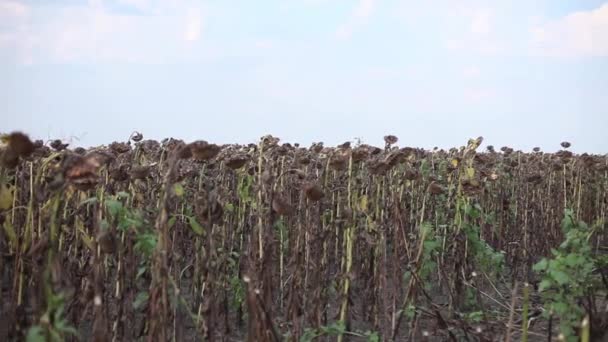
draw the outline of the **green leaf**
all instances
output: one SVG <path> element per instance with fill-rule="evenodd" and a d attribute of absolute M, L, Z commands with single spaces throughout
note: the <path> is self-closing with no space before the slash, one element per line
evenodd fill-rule
<path fill-rule="evenodd" d="M 364 334 L 367 336 L 367 342 L 380 342 L 380 338 L 378 333 L 376 332 L 369 332 L 369 331 Z"/>
<path fill-rule="evenodd" d="M 193 216 L 189 216 L 188 218 L 189 224 L 192 230 L 198 235 L 203 235 L 204 231 L 202 227 Z"/>
<path fill-rule="evenodd" d="M 63 313 L 63 307 L 61 306 L 54 312 L 53 317 L 54 322 L 58 322 L 61 321 L 61 317 Z"/>
<path fill-rule="evenodd" d="M 50 335 L 51 337 L 51 341 L 54 342 L 60 342 L 64 341 L 64 340 L 60 334 L 57 331 L 53 330 L 49 330 Z"/>
<path fill-rule="evenodd" d="M 236 261 L 234 259 L 230 258 L 228 258 L 227 261 L 230 267 L 234 267 L 236 265 Z"/>
<path fill-rule="evenodd" d="M 468 167 L 466 170 L 466 175 L 468 179 L 473 179 L 475 175 L 475 169 L 472 167 Z"/>
<path fill-rule="evenodd" d="M 35 325 L 30 328 L 27 333 L 26 338 L 26 342 L 45 342 L 45 338 L 42 327 L 38 326 L 40 325 Z"/>
<path fill-rule="evenodd" d="M 299 341 L 302 342 L 310 342 L 312 341 L 317 337 L 321 335 L 314 329 L 308 328 L 306 328 L 303 334 L 300 338 Z"/>
<path fill-rule="evenodd" d="M 421 234 L 426 235 L 427 235 L 432 232 L 432 228 L 433 228 L 431 224 L 427 222 L 423 222 L 420 227 L 420 230 Z"/>
<path fill-rule="evenodd" d="M 428 240 L 423 243 L 425 253 L 426 252 L 431 252 L 437 250 L 441 245 L 442 244 L 438 241 L 434 240 Z"/>
<path fill-rule="evenodd" d="M 414 318 L 416 310 L 416 307 L 413 305 L 411 304 L 410 303 L 404 313 L 408 320 L 412 320 Z"/>
<path fill-rule="evenodd" d="M 326 333 L 335 336 L 344 334 L 346 331 L 346 327 L 343 321 L 337 321 L 326 327 L 321 327 L 321 330 Z"/>
<path fill-rule="evenodd" d="M 128 217 L 123 220 L 119 223 L 119 228 L 125 229 L 130 227 L 134 227 L 138 228 L 142 227 L 144 223 L 142 218 L 138 216 L 134 216 L 132 217 Z"/>
<path fill-rule="evenodd" d="M 93 240 L 93 239 L 87 232 L 86 233 L 82 227 L 78 227 L 79 232 L 81 233 L 80 236 L 83 242 L 91 251 L 95 251 L 95 246 Z"/>
<path fill-rule="evenodd" d="M 183 197 L 185 192 L 183 187 L 181 183 L 175 183 L 173 189 L 174 194 L 179 197 Z"/>
<path fill-rule="evenodd" d="M 174 216 L 173 216 L 168 220 L 168 224 L 167 222 L 169 228 L 171 228 L 175 225 L 176 221 L 176 217 Z"/>
<path fill-rule="evenodd" d="M 564 272 L 560 270 L 552 269 L 548 271 L 550 275 L 559 285 L 563 285 L 567 284 L 570 280 L 570 278 L 567 273 Z"/>
<path fill-rule="evenodd" d="M 253 176 L 247 175 L 241 179 L 239 183 L 238 188 L 239 199 L 244 202 L 250 202 L 252 199 L 250 192 L 251 185 L 253 181 Z"/>
<path fill-rule="evenodd" d="M 69 326 L 64 322 L 66 322 L 64 319 L 61 329 L 60 329 L 63 333 L 72 335 L 77 336 L 79 335 L 77 331 L 74 327 L 70 326 Z"/>
<path fill-rule="evenodd" d="M 147 270 L 147 267 L 145 266 L 140 266 L 138 269 L 138 271 L 136 275 L 136 279 L 140 278 Z"/>
<path fill-rule="evenodd" d="M 465 210 L 466 215 L 473 219 L 477 219 L 477 218 L 481 217 L 481 211 L 480 211 L 478 206 L 466 205 Z"/>
<path fill-rule="evenodd" d="M 539 292 L 542 292 L 546 290 L 547 289 L 551 288 L 553 284 L 552 281 L 551 281 L 547 279 L 543 279 L 539 284 Z"/>
<path fill-rule="evenodd" d="M 123 208 L 122 202 L 115 200 L 111 199 L 107 199 L 106 202 L 106 206 L 109 212 L 113 217 L 117 217 Z"/>
<path fill-rule="evenodd" d="M 116 196 L 118 199 L 125 198 L 129 198 L 130 194 L 126 192 L 122 191 L 121 191 L 117 193 Z"/>
<path fill-rule="evenodd" d="M 286 226 L 284 222 L 282 217 L 281 217 L 275 222 L 274 227 L 274 228 L 280 232 L 280 231 L 284 231 L 286 228 Z"/>
<path fill-rule="evenodd" d="M 537 272 L 540 271 L 544 271 L 546 270 L 548 266 L 548 262 L 547 259 L 543 258 L 542 260 L 537 263 L 533 266 L 533 270 Z"/>
<path fill-rule="evenodd" d="M 155 234 L 151 233 L 143 233 L 136 236 L 135 250 L 147 257 L 151 256 L 153 252 L 156 247 L 157 242 L 157 238 Z"/>
<path fill-rule="evenodd" d="M 139 310 L 139 309 L 144 307 L 147 303 L 149 299 L 149 295 L 148 292 L 144 291 L 138 293 L 133 303 L 133 307 L 135 310 Z"/>
<path fill-rule="evenodd" d="M 81 206 L 89 204 L 97 203 L 98 201 L 97 197 L 92 197 L 83 201 L 78 205 Z"/>
<path fill-rule="evenodd" d="M 574 266 L 582 264 L 584 261 L 582 256 L 577 254 L 568 254 L 565 259 L 565 263 L 569 266 L 573 267 Z"/>
<path fill-rule="evenodd" d="M 229 213 L 233 213 L 234 211 L 234 205 L 231 203 L 227 203 L 224 205 L 224 209 Z"/>
<path fill-rule="evenodd" d="M 554 311 L 560 315 L 561 315 L 569 311 L 571 306 L 566 303 L 562 302 L 555 302 L 557 303 L 553 303 L 552 307 Z"/>
<path fill-rule="evenodd" d="M 106 219 L 102 219 L 99 223 L 101 231 L 102 230 L 108 230 L 110 227 L 110 225 Z"/>

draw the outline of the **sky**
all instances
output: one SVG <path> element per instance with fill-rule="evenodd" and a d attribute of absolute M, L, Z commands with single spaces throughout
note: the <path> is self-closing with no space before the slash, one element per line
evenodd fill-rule
<path fill-rule="evenodd" d="M 484 144 L 530 150 L 537 145 L 547 152 L 558 150 L 561 141 L 571 141 L 574 152 L 608 153 L 608 1 L 586 0 L 502 0 L 486 1 L 464 0 L 260 0 L 89 0 L 0 0 L 0 131 L 21 130 L 38 139 L 63 139 L 84 147 L 128 139 L 132 131 L 141 131 L 145 137 L 159 140 L 170 137 L 191 141 L 201 139 L 217 143 L 250 143 L 269 133 L 285 142 L 308 144 L 319 140 L 330 146 L 357 139 L 379 146 L 385 134 L 397 135 L 400 146 L 449 148 L 464 145 L 470 137 L 484 136 Z"/>

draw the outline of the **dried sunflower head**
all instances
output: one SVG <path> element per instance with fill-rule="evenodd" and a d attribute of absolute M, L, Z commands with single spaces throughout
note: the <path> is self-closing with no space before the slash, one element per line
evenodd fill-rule
<path fill-rule="evenodd" d="M 396 144 L 398 141 L 398 137 L 397 137 L 394 135 L 386 135 L 385 137 L 384 135 L 384 140 L 387 146 L 390 146 Z"/>
<path fill-rule="evenodd" d="M 303 184 L 303 189 L 307 198 L 312 201 L 318 201 L 322 199 L 325 195 L 320 186 L 317 182 L 307 182 Z"/>
<path fill-rule="evenodd" d="M 317 143 L 313 143 L 310 148 L 310 150 L 317 154 L 322 152 L 321 151 L 323 150 L 324 146 L 323 142 L 319 142 Z"/>
<path fill-rule="evenodd" d="M 151 165 L 133 165 L 131 168 L 130 173 L 131 179 L 141 179 L 141 180 L 145 179 L 150 176 L 151 171 L 152 167 Z"/>
<path fill-rule="evenodd" d="M 215 157 L 220 152 L 221 148 L 215 144 L 211 144 L 203 140 L 199 140 L 189 144 L 192 155 L 195 159 L 203 161 L 209 160 Z"/>
<path fill-rule="evenodd" d="M 54 140 L 53 140 L 50 145 L 54 150 L 59 151 L 65 150 L 69 145 L 69 143 L 62 143 L 62 141 L 58 139 Z"/>
<path fill-rule="evenodd" d="M 130 139 L 131 140 L 135 142 L 139 142 L 143 140 L 143 134 L 142 134 L 139 132 L 136 131 L 131 134 Z"/>
<path fill-rule="evenodd" d="M 70 154 L 65 157 L 62 164 L 63 174 L 63 178 L 68 181 L 69 184 L 79 190 L 85 191 L 91 189 L 96 186 L 99 180 L 97 172 L 101 166 L 106 165 L 111 161 L 111 157 L 97 151 L 94 151 L 84 156 L 74 154 Z"/>
<path fill-rule="evenodd" d="M 428 187 L 428 192 L 433 195 L 437 195 L 441 194 L 445 192 L 445 190 L 438 182 L 434 181 L 430 183 Z"/>
<path fill-rule="evenodd" d="M 284 216 L 289 216 L 293 214 L 293 208 L 289 202 L 282 196 L 276 193 L 273 195 L 272 204 L 272 209 L 278 214 Z"/>
<path fill-rule="evenodd" d="M 26 157 L 30 155 L 34 151 L 35 147 L 34 143 L 30 140 L 28 136 L 20 132 L 13 132 L 1 140 L 6 140 L 7 147 L 11 149 L 20 157 Z"/>
<path fill-rule="evenodd" d="M 244 154 L 238 154 L 228 158 L 226 161 L 226 166 L 234 170 L 239 169 L 246 165 L 250 158 L 248 155 Z"/>
<path fill-rule="evenodd" d="M 131 149 L 130 145 L 129 145 L 126 143 L 117 142 L 113 142 L 109 147 L 111 151 L 117 154 L 123 154 L 130 151 Z"/>

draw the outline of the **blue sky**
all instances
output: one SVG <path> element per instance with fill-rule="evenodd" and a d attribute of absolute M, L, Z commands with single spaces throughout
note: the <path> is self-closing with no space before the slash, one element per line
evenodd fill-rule
<path fill-rule="evenodd" d="M 249 143 L 268 133 L 290 142 L 335 144 L 356 138 L 379 146 L 385 134 L 397 134 L 400 146 L 447 147 L 463 145 L 469 137 L 484 136 L 487 144 L 527 149 L 537 146 L 554 152 L 563 140 L 571 141 L 576 152 L 608 153 L 608 1 L 539 0 L 533 1 L 290 0 L 275 1 L 103 0 L 80 1 L 0 0 L 0 131 L 23 130 L 38 138 L 64 138 L 84 147 L 126 139 L 134 129 L 148 138 L 178 137 L 187 141 L 202 139 L 219 143 Z"/>

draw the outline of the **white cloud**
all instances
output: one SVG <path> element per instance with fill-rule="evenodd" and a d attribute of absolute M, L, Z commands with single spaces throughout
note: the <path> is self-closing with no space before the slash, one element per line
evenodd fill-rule
<path fill-rule="evenodd" d="M 467 78 L 476 78 L 480 76 L 481 74 L 481 70 L 476 66 L 468 66 L 463 69 L 462 74 Z"/>
<path fill-rule="evenodd" d="M 375 5 L 375 0 L 359 0 L 356 6 L 353 10 L 347 22 L 343 24 L 336 30 L 335 34 L 336 38 L 341 39 L 346 39 L 350 38 L 357 28 L 365 24 L 373 12 Z"/>
<path fill-rule="evenodd" d="M 471 14 L 471 18 L 470 29 L 471 33 L 478 35 L 486 35 L 490 33 L 492 24 L 491 12 L 487 10 L 476 10 Z"/>
<path fill-rule="evenodd" d="M 329 2 L 329 0 L 298 0 L 300 1 L 306 5 L 317 5 Z"/>
<path fill-rule="evenodd" d="M 495 99 L 497 94 L 493 89 L 487 88 L 465 88 L 464 91 L 464 96 L 466 100 L 470 103 L 480 103 L 489 100 Z"/>
<path fill-rule="evenodd" d="M 21 60 L 25 64 L 31 64 L 32 59 L 30 49 L 32 45 L 32 40 L 28 38 L 29 25 L 31 14 L 31 8 L 27 5 L 16 1 L 6 0 L 0 0 L 0 53 L 5 49 Z"/>
<path fill-rule="evenodd" d="M 30 16 L 30 8 L 26 5 L 22 3 L 14 1 L 8 0 L 0 0 L 0 37 L 7 33 L 6 31 L 12 30 L 13 31 L 21 31 L 25 29 L 25 26 Z"/>
<path fill-rule="evenodd" d="M 118 2 L 119 3 L 127 5 L 135 8 L 141 11 L 146 11 L 150 9 L 152 5 L 150 1 L 151 0 L 117 0 Z"/>
<path fill-rule="evenodd" d="M 367 78 L 373 80 L 385 80 L 403 78 L 414 75 L 412 71 L 402 68 L 395 68 L 380 66 L 382 67 L 375 67 L 369 68 L 365 70 L 363 75 Z"/>
<path fill-rule="evenodd" d="M 449 50 L 458 51 L 472 52 L 489 55 L 500 53 L 505 49 L 504 45 L 494 31 L 495 21 L 493 10 L 482 8 L 472 8 L 456 11 L 452 18 L 460 23 L 460 29 L 454 28 L 453 32 L 460 32 L 455 37 L 452 33 L 448 33 L 451 37 L 446 40 L 445 45 Z M 465 30 L 463 31 L 464 25 L 467 25 Z"/>
<path fill-rule="evenodd" d="M 202 14 L 200 9 L 196 8 L 193 8 L 188 10 L 186 17 L 186 28 L 184 34 L 184 39 L 187 41 L 196 41 L 200 38 L 202 26 Z"/>
<path fill-rule="evenodd" d="M 8 0 L 0 0 L 0 20 L 2 20 L 2 23 L 5 23 L 5 20 L 9 20 L 26 16 L 29 12 L 29 7 L 22 3 L 16 1 Z"/>
<path fill-rule="evenodd" d="M 353 25 L 348 24 L 347 26 L 346 24 L 341 26 L 336 30 L 335 34 L 336 38 L 341 39 L 347 39 L 351 37 L 353 33 L 354 29 Z"/>
<path fill-rule="evenodd" d="M 362 18 L 366 18 L 370 16 L 373 11 L 374 7 L 374 0 L 360 0 L 360 1 L 355 9 L 353 14 L 355 17 Z"/>
<path fill-rule="evenodd" d="M 273 48 L 275 45 L 274 41 L 269 39 L 258 39 L 260 40 L 256 40 L 253 45 L 257 49 L 264 50 Z"/>
<path fill-rule="evenodd" d="M 551 20 L 536 26 L 531 31 L 532 39 L 531 37 L 532 53 L 545 56 L 570 57 L 577 57 L 608 56 L 608 4 L 605 4 L 600 7 L 593 10 L 575 12 L 556 20 Z"/>
<path fill-rule="evenodd" d="M 481 39 L 474 37 L 467 36 L 459 38 L 448 39 L 445 45 L 449 50 L 457 51 L 472 52 L 478 53 L 486 55 L 494 55 L 499 53 L 505 50 L 505 47 L 496 39 Z"/>
<path fill-rule="evenodd" d="M 151 11 L 162 11 L 157 15 L 132 15 L 114 12 L 107 9 L 102 0 L 89 0 L 87 4 L 58 7 L 32 7 L 31 11 L 17 6 L 11 2 L 0 0 L 0 52 L 12 57 L 22 64 L 41 63 L 80 63 L 125 62 L 157 63 L 176 58 L 187 58 L 188 45 L 184 41 L 195 41 L 200 39 L 203 21 L 202 9 L 198 8 L 189 8 L 179 0 L 154 4 L 141 0 L 123 0 L 138 6 L 144 6 Z M 12 19 L 11 25 L 3 25 L 9 15 Z M 30 11 L 32 18 L 27 15 Z"/>

